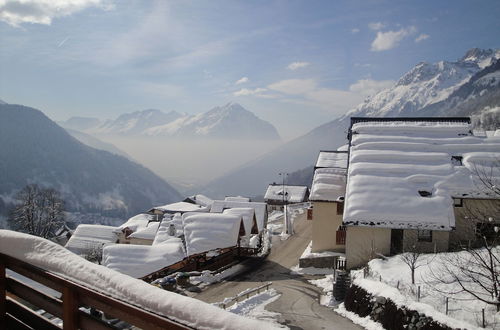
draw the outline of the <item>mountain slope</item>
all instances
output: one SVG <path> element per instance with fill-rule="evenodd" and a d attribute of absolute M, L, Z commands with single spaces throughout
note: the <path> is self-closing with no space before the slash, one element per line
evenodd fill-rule
<path fill-rule="evenodd" d="M 165 125 L 159 125 L 146 130 L 144 133 L 151 136 L 169 136 L 187 138 L 199 137 L 222 138 L 271 140 L 280 139 L 279 135 L 275 127 L 271 124 L 259 118 L 252 113 L 236 103 L 229 103 L 221 107 L 216 107 L 207 112 L 191 116 L 185 116 Z"/>
<path fill-rule="evenodd" d="M 95 128 L 102 124 L 100 120 L 98 118 L 90 117 L 81 117 L 75 116 L 77 117 L 72 117 L 65 121 L 58 122 L 56 123 L 65 128 L 79 131 L 83 131 Z"/>
<path fill-rule="evenodd" d="M 106 151 L 116 155 L 122 156 L 131 160 L 132 160 L 130 156 L 126 153 L 118 148 L 114 145 L 103 141 L 90 135 L 74 129 L 64 128 L 71 136 L 75 138 L 80 142 L 90 147 L 100 150 Z"/>
<path fill-rule="evenodd" d="M 97 128 L 91 130 L 92 133 L 109 134 L 130 135 L 141 134 L 147 129 L 152 127 L 169 123 L 181 117 L 179 113 L 172 111 L 165 113 L 160 110 L 152 109 L 145 110 L 124 114 L 113 120 L 108 120 Z"/>
<path fill-rule="evenodd" d="M 306 134 L 287 143 L 258 159 L 234 170 L 228 174 L 214 180 L 204 187 L 202 191 L 215 197 L 220 197 L 225 194 L 257 195 L 262 194 L 268 183 L 279 180 L 278 173 L 285 171 L 290 172 L 307 166 L 315 162 L 320 149 L 334 149 L 346 143 L 346 133 L 352 116 L 454 116 L 462 114 L 451 111 L 461 104 L 467 109 L 467 102 L 475 102 L 481 105 L 481 100 L 493 95 L 487 103 L 491 107 L 500 106 L 498 98 L 499 85 L 493 82 L 496 76 L 494 66 L 499 64 L 494 60 L 500 58 L 500 50 L 490 50 L 471 49 L 462 58 L 455 62 L 442 61 L 434 64 L 420 63 L 400 78 L 394 86 L 369 97 L 362 103 L 344 115 L 334 120 L 316 128 Z M 460 88 L 467 85 L 468 80 L 473 81 L 472 77 L 478 77 L 476 85 L 480 86 L 486 79 L 489 83 L 489 89 L 487 93 L 481 91 L 475 96 L 464 96 L 448 109 L 440 111 L 441 106 L 435 104 L 442 102 L 446 102 L 460 94 Z M 492 111 L 482 107 L 484 114 Z M 434 110 L 424 110 L 429 109 L 434 105 Z"/>
<path fill-rule="evenodd" d="M 2 176 L 0 183 L 0 196 L 7 200 L 19 189 L 29 183 L 38 183 L 45 186 L 51 186 L 61 191 L 70 211 L 94 212 L 110 216 L 126 216 L 143 211 L 156 204 L 163 204 L 179 200 L 181 197 L 177 191 L 149 170 L 123 157 L 89 147 L 79 142 L 38 110 L 24 106 L 7 104 L 0 106 L 0 172 Z"/>

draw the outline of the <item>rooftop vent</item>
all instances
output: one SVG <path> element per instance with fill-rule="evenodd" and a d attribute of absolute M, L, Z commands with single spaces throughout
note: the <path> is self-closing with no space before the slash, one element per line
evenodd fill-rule
<path fill-rule="evenodd" d="M 425 197 L 430 197 L 432 196 L 432 192 L 424 190 L 419 190 L 418 192 L 420 196 Z"/>

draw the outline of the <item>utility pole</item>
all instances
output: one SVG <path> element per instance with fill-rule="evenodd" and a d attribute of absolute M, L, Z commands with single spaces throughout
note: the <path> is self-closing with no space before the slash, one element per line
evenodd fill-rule
<path fill-rule="evenodd" d="M 285 190 L 285 182 L 286 178 L 289 174 L 285 172 L 280 172 L 279 175 L 282 176 L 282 199 L 284 218 L 285 234 L 291 234 L 293 233 L 293 229 L 290 221 L 289 221 L 287 205 L 287 193 Z"/>

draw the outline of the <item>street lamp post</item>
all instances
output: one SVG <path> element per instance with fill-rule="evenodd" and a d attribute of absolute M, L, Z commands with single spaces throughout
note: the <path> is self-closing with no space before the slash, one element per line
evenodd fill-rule
<path fill-rule="evenodd" d="M 285 232 L 287 234 L 292 234 L 293 231 L 291 227 L 291 224 L 288 218 L 287 201 L 287 193 L 285 190 L 285 182 L 286 178 L 289 174 L 285 172 L 280 172 L 279 174 L 282 178 L 282 200 L 283 208 Z"/>

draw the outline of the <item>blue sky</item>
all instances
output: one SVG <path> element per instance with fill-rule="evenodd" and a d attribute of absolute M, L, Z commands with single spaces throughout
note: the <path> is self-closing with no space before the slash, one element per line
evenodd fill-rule
<path fill-rule="evenodd" d="M 122 113 L 151 108 L 191 113 L 198 113 L 231 101 L 238 102 L 264 119 L 273 123 L 285 138 L 297 136 L 344 113 L 362 101 L 366 96 L 390 85 L 413 66 L 422 61 L 456 60 L 472 47 L 498 48 L 500 41 L 500 1 L 172 1 L 50 0 L 0 1 L 0 98 L 10 103 L 19 103 L 39 108 L 54 120 L 63 120 L 76 115 L 112 118 Z"/>

